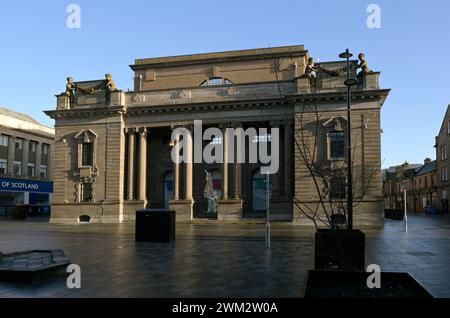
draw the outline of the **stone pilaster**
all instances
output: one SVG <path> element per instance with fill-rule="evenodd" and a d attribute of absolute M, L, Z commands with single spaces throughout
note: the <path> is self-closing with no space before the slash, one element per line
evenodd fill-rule
<path fill-rule="evenodd" d="M 128 200 L 133 200 L 134 198 L 134 163 L 135 141 L 135 128 L 129 128 L 127 129 L 128 137 L 128 170 L 127 197 Z"/>

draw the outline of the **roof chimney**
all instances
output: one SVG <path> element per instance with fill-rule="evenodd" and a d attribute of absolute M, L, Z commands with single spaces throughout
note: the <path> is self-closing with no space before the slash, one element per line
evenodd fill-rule
<path fill-rule="evenodd" d="M 425 165 L 431 163 L 432 160 L 429 158 L 425 158 L 424 163 Z"/>

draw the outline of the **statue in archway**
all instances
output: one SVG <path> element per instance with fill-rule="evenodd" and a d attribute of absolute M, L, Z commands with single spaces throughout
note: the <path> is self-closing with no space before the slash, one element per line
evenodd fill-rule
<path fill-rule="evenodd" d="M 217 193 L 214 189 L 213 186 L 212 176 L 211 176 L 210 172 L 209 172 L 205 170 L 206 176 L 206 183 L 204 191 L 204 196 L 207 200 L 207 209 L 206 213 L 217 213 L 218 202 L 218 198 Z"/>

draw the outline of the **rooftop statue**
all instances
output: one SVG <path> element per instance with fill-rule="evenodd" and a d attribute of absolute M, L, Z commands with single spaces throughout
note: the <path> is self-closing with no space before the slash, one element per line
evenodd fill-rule
<path fill-rule="evenodd" d="M 105 74 L 106 84 L 105 82 L 106 89 L 110 92 L 117 91 L 117 88 L 115 83 L 113 79 L 112 80 L 112 75 L 108 73 L 109 74 Z"/>
<path fill-rule="evenodd" d="M 73 78 L 69 76 L 68 78 L 67 76 L 67 81 L 65 95 L 71 99 L 72 99 L 74 95 L 74 91 L 76 87 L 76 83 L 75 85 Z"/>
<path fill-rule="evenodd" d="M 371 73 L 372 71 L 369 67 L 367 62 L 365 58 L 365 54 L 364 53 L 360 53 L 358 56 L 360 62 L 359 63 L 357 66 L 357 70 L 359 68 L 361 68 L 361 71 L 357 74 L 359 75 L 363 75 L 367 73 Z"/>
<path fill-rule="evenodd" d="M 308 78 L 310 81 L 311 86 L 316 86 L 316 74 L 314 73 L 317 73 L 319 69 L 315 66 L 314 61 L 312 57 L 310 57 L 307 62 L 304 73 L 301 77 Z"/>

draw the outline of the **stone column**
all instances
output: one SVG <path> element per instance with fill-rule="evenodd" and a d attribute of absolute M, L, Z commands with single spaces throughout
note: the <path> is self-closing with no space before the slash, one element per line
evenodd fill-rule
<path fill-rule="evenodd" d="M 238 162 L 238 147 L 237 142 L 234 142 L 234 154 L 233 173 L 233 177 L 234 195 L 234 199 L 237 200 L 241 198 L 241 179 L 242 167 L 241 163 Z M 242 123 L 236 123 L 231 126 L 236 129 L 242 127 Z M 246 143 L 245 142 L 245 137 L 242 142 Z"/>
<path fill-rule="evenodd" d="M 173 178 L 173 200 L 178 200 L 180 199 L 179 192 L 179 186 L 180 170 L 180 166 L 179 162 L 180 158 L 179 155 L 179 151 L 177 151 L 175 155 L 174 169 Z M 179 135 L 176 135 L 174 142 L 174 148 L 175 146 L 176 148 L 179 143 Z"/>
<path fill-rule="evenodd" d="M 22 152 L 22 175 L 23 177 L 27 177 L 28 175 L 28 165 L 29 147 L 29 140 L 27 139 L 23 139 Z"/>
<path fill-rule="evenodd" d="M 193 200 L 193 149 L 192 130 L 190 127 L 186 127 L 189 131 L 189 135 L 185 137 L 187 137 L 186 144 L 186 149 L 187 161 L 185 164 L 185 170 L 186 168 L 185 175 L 185 190 L 186 188 L 185 199 L 188 200 Z"/>
<path fill-rule="evenodd" d="M 293 174 L 294 174 L 293 167 L 293 160 L 294 162 L 293 153 L 293 136 L 294 132 L 292 124 L 290 120 L 286 120 L 284 124 L 284 169 L 283 173 L 284 187 L 284 195 L 288 198 L 292 198 L 293 194 L 292 188 Z"/>
<path fill-rule="evenodd" d="M 222 176 L 222 199 L 225 200 L 229 199 L 228 190 L 228 157 L 227 159 L 228 153 L 228 137 L 226 131 L 226 129 L 228 125 L 223 125 L 222 132 L 223 130 L 223 155 Z"/>
<path fill-rule="evenodd" d="M 14 136 L 9 136 L 8 143 L 8 156 L 7 169 L 7 173 L 9 176 L 13 176 L 14 172 L 13 171 L 13 167 L 15 152 L 15 145 L 16 137 Z"/>
<path fill-rule="evenodd" d="M 127 132 L 128 134 L 128 183 L 127 187 L 128 192 L 127 197 L 128 200 L 133 200 L 134 198 L 133 186 L 134 184 L 134 162 L 135 140 L 135 128 L 128 128 Z"/>
<path fill-rule="evenodd" d="M 35 168 L 35 173 L 36 177 L 41 178 L 40 173 L 41 162 L 42 152 L 42 143 L 41 141 L 37 141 L 36 146 L 36 151 Z"/>
<path fill-rule="evenodd" d="M 142 201 L 146 201 L 146 188 L 147 168 L 146 170 L 147 162 L 147 130 L 145 127 L 141 129 L 140 134 L 140 146 L 139 169 L 139 200 Z"/>

